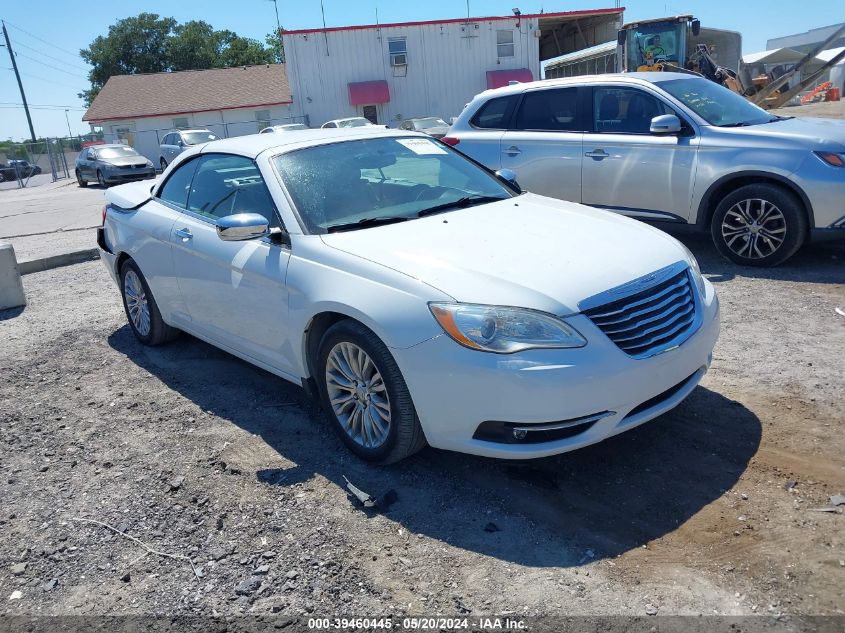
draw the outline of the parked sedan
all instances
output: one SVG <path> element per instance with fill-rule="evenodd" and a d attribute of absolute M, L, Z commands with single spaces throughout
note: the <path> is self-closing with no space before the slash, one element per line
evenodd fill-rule
<path fill-rule="evenodd" d="M 265 128 L 260 131 L 261 134 L 280 132 L 297 131 L 310 129 L 307 125 L 299 123 L 295 123 L 293 124 L 287 124 L 271 126 Z"/>
<path fill-rule="evenodd" d="M 440 448 L 502 458 L 541 457 L 589 445 L 632 428 L 675 407 L 695 388 L 710 364 L 719 329 L 718 302 L 712 285 L 702 277 L 693 256 L 678 241 L 645 224 L 584 206 L 521 192 L 508 173 L 494 174 L 423 134 L 365 128 L 230 138 L 184 152 L 154 187 L 139 183 L 110 189 L 98 240 L 103 263 L 120 288 L 130 328 L 143 344 L 161 344 L 183 330 L 315 393 L 345 443 L 361 458 L 383 463 L 399 460 L 428 444 Z"/>
<path fill-rule="evenodd" d="M 492 169 L 513 169 L 523 185 L 532 192 L 590 205 L 642 219 L 692 225 L 709 232 L 718 250 L 726 257 L 743 265 L 772 266 L 787 260 L 809 239 L 845 238 L 845 122 L 775 116 L 710 80 L 686 74 L 660 72 L 599 75 L 519 84 L 481 93 L 466 107 L 444 140 Z"/>
<path fill-rule="evenodd" d="M 0 181 L 6 180 L 11 181 L 20 178 L 28 178 L 34 175 L 42 174 L 42 170 L 40 166 L 29 163 L 29 161 L 21 159 L 11 159 L 6 165 L 0 164 Z"/>
<path fill-rule="evenodd" d="M 438 117 L 421 117 L 403 120 L 398 129 L 423 132 L 435 138 L 441 138 L 446 135 L 449 129 L 449 124 Z"/>
<path fill-rule="evenodd" d="M 331 120 L 324 123 L 320 128 L 344 128 L 363 127 L 376 126 L 370 121 L 363 117 L 349 117 L 351 118 L 346 118 Z"/>
<path fill-rule="evenodd" d="M 75 176 L 80 187 L 86 187 L 89 182 L 96 182 L 103 187 L 116 183 L 121 183 L 155 177 L 156 173 L 153 163 L 128 146 L 115 144 L 110 145 L 104 144 L 83 149 L 77 157 L 75 167 Z"/>

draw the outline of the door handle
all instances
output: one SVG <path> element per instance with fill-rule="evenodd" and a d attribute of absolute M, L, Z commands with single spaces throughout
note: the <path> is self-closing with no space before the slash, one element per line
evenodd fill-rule
<path fill-rule="evenodd" d="M 510 156 L 515 156 L 520 155 L 521 151 L 518 147 L 511 145 L 513 146 L 511 146 L 505 150 L 505 153 Z"/>
<path fill-rule="evenodd" d="M 604 158 L 609 157 L 609 154 L 602 149 L 597 149 L 590 152 L 586 152 L 585 155 L 586 157 L 597 158 Z"/>
<path fill-rule="evenodd" d="M 175 235 L 180 238 L 184 241 L 192 239 L 193 235 L 188 228 L 183 228 L 175 230 Z"/>

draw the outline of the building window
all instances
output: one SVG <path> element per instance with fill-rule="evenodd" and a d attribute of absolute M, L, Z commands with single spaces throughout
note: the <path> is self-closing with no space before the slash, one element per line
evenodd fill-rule
<path fill-rule="evenodd" d="M 388 48 L 390 56 L 390 60 L 391 66 L 403 66 L 407 65 L 407 56 L 406 37 L 398 37 L 396 38 L 388 38 Z"/>
<path fill-rule="evenodd" d="M 179 117 L 173 119 L 173 128 L 178 129 L 185 129 L 189 127 L 188 117 Z"/>
<path fill-rule="evenodd" d="M 271 115 L 270 110 L 259 110 L 255 112 L 255 118 L 257 123 L 257 127 L 259 132 L 265 128 L 271 126 Z"/>
<path fill-rule="evenodd" d="M 514 47 L 513 30 L 497 30 L 497 55 L 499 58 L 510 57 L 514 57 Z"/>

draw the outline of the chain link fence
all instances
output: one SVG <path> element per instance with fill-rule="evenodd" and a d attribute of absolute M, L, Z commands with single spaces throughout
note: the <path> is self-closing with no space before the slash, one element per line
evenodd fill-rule
<path fill-rule="evenodd" d="M 85 141 L 85 137 L 69 137 L 67 138 L 49 138 L 41 139 L 36 142 L 8 142 L 0 145 L 0 189 L 21 188 L 35 186 L 72 177 L 74 162 Z"/>
<path fill-rule="evenodd" d="M 107 143 L 123 143 L 130 146 L 158 166 L 160 155 L 160 145 L 165 135 L 178 130 L 178 128 L 165 128 L 144 130 L 130 129 L 120 133 L 106 132 L 103 136 L 103 141 Z M 259 133 L 261 129 L 272 126 L 299 123 L 308 125 L 308 118 L 304 116 L 291 116 L 263 119 L 259 120 L 253 119 L 241 121 L 198 124 L 185 129 L 201 129 L 209 131 L 219 138 L 228 138 Z"/>

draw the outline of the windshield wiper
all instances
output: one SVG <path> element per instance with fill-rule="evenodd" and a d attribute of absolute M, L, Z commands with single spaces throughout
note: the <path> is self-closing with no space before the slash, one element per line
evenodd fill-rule
<path fill-rule="evenodd" d="M 360 229 L 401 222 L 411 219 L 410 217 L 404 216 L 383 216 L 379 217 L 366 218 L 358 221 L 342 224 L 331 225 L 325 228 L 329 233 Z"/>
<path fill-rule="evenodd" d="M 739 122 L 719 125 L 718 127 L 727 128 L 735 127 L 739 127 L 755 125 L 755 123 L 747 121 L 743 121 Z"/>
<path fill-rule="evenodd" d="M 421 210 L 417 213 L 417 217 L 423 217 L 451 209 L 458 208 L 465 208 L 472 205 L 480 204 L 508 199 L 497 196 L 486 196 L 474 195 L 459 198 L 451 202 L 438 205 Z"/>

